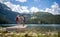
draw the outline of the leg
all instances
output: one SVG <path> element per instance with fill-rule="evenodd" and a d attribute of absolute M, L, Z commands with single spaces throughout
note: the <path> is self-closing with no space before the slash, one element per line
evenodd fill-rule
<path fill-rule="evenodd" d="M 18 34 L 20 31 L 19 26 L 20 22 L 18 21 L 17 20 L 18 25 L 17 32 Z"/>

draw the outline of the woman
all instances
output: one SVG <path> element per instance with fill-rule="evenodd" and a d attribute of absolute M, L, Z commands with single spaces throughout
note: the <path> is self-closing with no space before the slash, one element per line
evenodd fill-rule
<path fill-rule="evenodd" d="M 19 32 L 19 29 L 20 19 L 19 15 L 17 15 L 16 20 L 18 25 L 17 32 Z"/>
<path fill-rule="evenodd" d="M 20 18 L 18 14 L 16 18 L 17 24 L 20 24 Z"/>

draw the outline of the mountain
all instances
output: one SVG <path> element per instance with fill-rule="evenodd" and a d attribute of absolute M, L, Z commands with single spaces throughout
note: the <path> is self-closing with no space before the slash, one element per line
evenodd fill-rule
<path fill-rule="evenodd" d="M 16 24 L 16 20 L 15 19 L 18 14 L 21 16 L 24 15 L 26 16 L 26 24 L 60 24 L 60 15 L 52 15 L 51 13 L 45 12 L 38 12 L 31 14 L 24 13 L 20 13 L 12 11 L 9 7 L 4 4 L 0 3 L 0 24 Z"/>
<path fill-rule="evenodd" d="M 20 13 L 12 11 L 9 7 L 4 4 L 0 3 L 0 24 L 16 24 L 16 20 L 15 19 L 18 14 L 21 16 L 24 15 L 28 17 L 31 15 L 29 14 Z"/>
<path fill-rule="evenodd" d="M 40 24 L 60 24 L 60 15 L 54 15 L 50 13 L 46 12 L 35 12 L 37 13 L 33 13 L 31 16 L 30 21 L 28 18 L 27 22 L 29 23 Z"/>
<path fill-rule="evenodd" d="M 15 21 L 15 18 L 18 13 L 19 15 L 19 13 L 11 11 L 11 9 L 4 4 L 0 3 L 0 24 L 4 24 L 9 23 L 9 24 L 14 23 L 16 23 L 12 21 Z"/>

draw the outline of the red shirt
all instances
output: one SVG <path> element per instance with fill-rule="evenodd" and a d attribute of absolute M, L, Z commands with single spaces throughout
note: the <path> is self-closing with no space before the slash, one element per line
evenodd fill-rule
<path fill-rule="evenodd" d="M 16 17 L 16 21 L 20 21 L 20 17 Z"/>

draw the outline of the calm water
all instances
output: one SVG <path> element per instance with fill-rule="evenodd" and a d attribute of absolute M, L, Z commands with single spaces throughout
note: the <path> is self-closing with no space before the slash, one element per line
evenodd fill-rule
<path fill-rule="evenodd" d="M 26 24 L 24 25 L 31 26 L 58 26 L 59 28 L 60 24 Z M 16 26 L 18 24 L 0 24 L 0 26 Z M 20 25 L 22 25 L 21 23 Z"/>
<path fill-rule="evenodd" d="M 34 30 L 33 29 L 35 30 L 44 31 L 50 31 L 48 30 L 53 31 L 60 31 L 60 24 L 24 24 L 28 27 L 24 28 L 27 30 L 32 30 L 30 29 Z M 0 24 L 0 26 L 17 26 L 17 24 Z M 13 31 L 17 29 L 15 28 L 7 28 L 7 30 L 13 30 Z M 21 23 L 20 25 L 22 25 Z"/>

